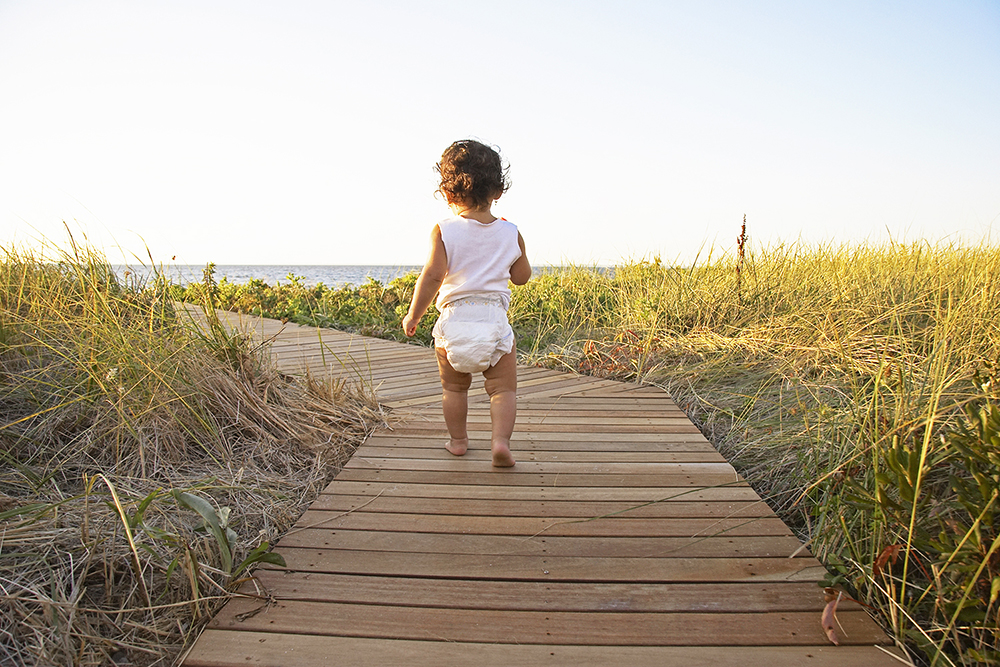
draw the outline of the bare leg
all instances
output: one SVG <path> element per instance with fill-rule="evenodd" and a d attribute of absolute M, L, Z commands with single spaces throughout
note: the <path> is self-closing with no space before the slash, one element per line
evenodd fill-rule
<path fill-rule="evenodd" d="M 461 456 L 465 454 L 468 448 L 467 415 L 468 391 L 454 391 L 444 388 L 442 402 L 444 417 L 451 440 L 445 445 L 447 450 L 454 455 Z"/>
<path fill-rule="evenodd" d="M 498 361 L 496 365 L 485 371 L 485 388 L 490 397 L 490 409 L 492 429 L 491 449 L 492 453 L 492 466 L 497 467 L 511 467 L 515 465 L 515 461 L 510 451 L 510 441 L 516 419 L 516 351 L 512 350 Z"/>
<path fill-rule="evenodd" d="M 471 374 L 458 372 L 451 366 L 443 349 L 439 348 L 436 351 L 443 392 L 442 399 L 443 414 L 450 438 L 449 442 L 445 446 L 448 451 L 454 455 L 463 456 L 467 451 L 469 441 L 467 427 L 468 390 L 471 384 Z"/>
<path fill-rule="evenodd" d="M 510 442 L 516 417 L 516 392 L 505 391 L 492 395 L 490 401 L 490 409 L 492 428 L 491 448 L 492 452 L 492 465 L 496 467 L 512 467 L 516 463 L 510 451 Z"/>

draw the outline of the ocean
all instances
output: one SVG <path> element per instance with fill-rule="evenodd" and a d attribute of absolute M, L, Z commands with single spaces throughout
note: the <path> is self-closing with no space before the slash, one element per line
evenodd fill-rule
<path fill-rule="evenodd" d="M 217 281 L 225 277 L 232 283 L 245 283 L 254 277 L 270 285 L 290 282 L 289 276 L 303 277 L 305 285 L 314 285 L 321 283 L 328 287 L 340 287 L 348 284 L 359 285 L 365 283 L 369 277 L 386 284 L 393 279 L 411 273 L 418 273 L 422 266 L 356 265 L 216 265 L 214 274 Z M 204 266 L 168 266 L 163 268 L 172 282 L 183 285 L 193 282 L 200 282 L 203 278 Z"/>
<path fill-rule="evenodd" d="M 302 277 L 304 284 L 311 286 L 321 283 L 334 289 L 348 284 L 360 285 L 373 278 L 385 284 L 398 277 L 411 273 L 418 273 L 423 266 L 417 265 L 215 265 L 215 275 L 217 282 L 224 277 L 231 283 L 241 284 L 255 278 L 273 286 L 279 283 L 286 284 L 290 282 L 289 276 Z M 173 283 L 183 285 L 203 280 L 204 266 L 176 265 L 159 266 Z M 147 267 L 114 266 L 117 275 L 122 276 L 127 272 L 147 277 L 150 272 Z M 563 267 L 543 266 L 533 268 L 535 275 L 560 271 Z M 607 267 L 592 267 L 597 271 L 609 276 L 613 275 L 614 269 Z"/>

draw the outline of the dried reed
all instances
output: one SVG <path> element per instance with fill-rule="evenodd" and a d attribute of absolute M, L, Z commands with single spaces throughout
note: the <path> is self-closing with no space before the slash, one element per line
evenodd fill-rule
<path fill-rule="evenodd" d="M 210 336 L 176 316 L 165 283 L 158 275 L 144 283 L 119 280 L 101 254 L 74 246 L 65 252 L 49 248 L 39 254 L 6 248 L 0 262 L 0 451 L 5 463 L 0 472 L 0 664 L 171 665 L 236 584 L 235 570 L 227 573 L 213 537 L 198 532 L 200 516 L 177 503 L 169 491 L 182 489 L 209 500 L 232 535 L 233 564 L 285 532 L 383 416 L 372 396 L 352 386 L 315 377 L 291 378 L 277 372 L 266 352 L 239 335 L 222 332 Z"/>

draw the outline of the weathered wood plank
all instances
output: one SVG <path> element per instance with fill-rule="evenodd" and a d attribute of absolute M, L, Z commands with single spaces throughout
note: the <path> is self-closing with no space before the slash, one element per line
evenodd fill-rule
<path fill-rule="evenodd" d="M 557 487 L 498 485 L 479 484 L 475 485 L 378 482 L 355 482 L 339 478 L 337 482 L 327 487 L 321 495 L 335 495 L 344 494 L 370 497 L 378 495 L 417 498 L 518 500 L 541 500 L 595 502 L 626 502 L 631 503 L 652 502 L 725 501 L 730 502 L 759 501 L 759 497 L 746 483 L 715 488 L 669 487 Z"/>
<path fill-rule="evenodd" d="M 614 447 L 625 447 L 627 451 L 636 451 L 646 443 L 666 444 L 673 443 L 685 444 L 690 443 L 706 444 L 707 442 L 700 432 L 696 433 L 630 433 L 627 438 L 612 438 L 607 433 L 585 432 L 576 433 L 528 431 L 515 429 L 513 441 L 524 443 L 572 443 L 579 450 L 617 451 Z M 400 436 L 398 430 L 377 433 L 367 441 L 373 443 L 381 441 L 401 444 L 411 440 L 430 439 L 436 442 L 441 442 L 441 437 L 434 432 L 407 428 L 411 422 L 407 421 L 405 436 Z M 480 435 L 489 431 L 485 429 L 469 435 L 473 442 L 488 443 L 489 436 Z M 549 447 L 545 444 L 539 448 Z"/>
<path fill-rule="evenodd" d="M 643 461 L 649 456 L 666 455 L 684 456 L 689 455 L 710 456 L 714 461 L 719 452 L 706 442 L 690 439 L 682 439 L 670 442 L 654 439 L 648 442 L 639 440 L 619 441 L 577 440 L 568 435 L 560 439 L 540 438 L 533 434 L 518 434 L 528 436 L 517 439 L 517 444 L 523 453 L 531 456 L 550 457 L 559 460 L 621 461 Z M 366 450 L 374 455 L 387 456 L 401 456 L 408 458 L 432 455 L 445 451 L 442 438 L 433 434 L 410 434 L 405 438 L 374 437 L 368 440 Z M 490 446 L 486 435 L 471 438 L 468 457 L 488 451 Z"/>
<path fill-rule="evenodd" d="M 355 511 L 427 515 L 444 514 L 469 516 L 534 517 L 573 517 L 588 518 L 612 515 L 625 518 L 697 518 L 764 517 L 773 515 L 772 511 L 763 501 L 719 502 L 684 500 L 650 503 L 606 502 L 580 500 L 522 499 L 515 500 L 498 498 L 478 499 L 451 499 L 406 497 L 327 494 L 321 494 L 311 506 L 312 510 L 338 512 Z"/>
<path fill-rule="evenodd" d="M 282 633 L 235 632 L 209 629 L 185 663 L 191 667 L 234 667 L 248 665 L 315 667 L 384 667 L 388 665 L 431 665 L 443 667 L 510 667 L 516 665 L 523 667 L 604 667 L 610 665 L 628 665 L 632 667 L 663 667 L 667 665 L 682 665 L 686 667 L 745 667 L 759 665 L 780 667 L 900 667 L 900 662 L 887 650 L 864 646 L 833 646 L 826 644 L 775 647 L 743 646 L 736 650 L 729 646 L 574 646 L 554 643 L 535 645 L 454 642 L 437 639 L 426 641 L 391 640 Z"/>
<path fill-rule="evenodd" d="M 743 483 L 742 478 L 734 474 L 630 474 L 600 474 L 520 473 L 517 469 L 481 471 L 477 470 L 448 472 L 434 471 L 421 471 L 347 467 L 338 474 L 337 480 L 394 482 L 401 483 L 458 484 L 499 484 L 529 486 L 570 487 L 644 487 L 654 488 L 687 486 L 694 487 L 712 487 Z M 518 450 L 514 448 L 515 459 L 519 454 Z"/>
<path fill-rule="evenodd" d="M 270 596 L 280 599 L 368 604 L 391 604 L 416 607 L 436 607 L 458 609 L 491 609 L 533 611 L 578 611 L 748 613 L 790 611 L 821 613 L 825 606 L 823 591 L 812 582 L 657 583 L 647 582 L 608 583 L 604 582 L 520 581 L 513 585 L 508 581 L 436 578 L 388 577 L 258 569 L 254 580 L 246 583 L 241 590 L 244 594 Z M 862 606 L 845 599 L 838 608 L 844 610 L 861 610 Z"/>
<path fill-rule="evenodd" d="M 551 462 L 628 463 L 714 463 L 726 461 L 715 449 L 700 444 L 685 445 L 683 449 L 676 447 L 672 450 L 660 449 L 633 450 L 630 446 L 618 451 L 597 451 L 591 450 L 539 448 L 536 444 L 529 449 L 522 449 L 522 459 L 526 461 Z M 421 441 L 410 441 L 403 445 L 381 447 L 372 440 L 364 452 L 369 456 L 379 458 L 427 458 L 434 459 L 452 456 L 443 446 L 440 439 Z M 463 461 L 485 461 L 490 459 L 489 444 L 483 441 L 478 448 L 473 440 L 469 449 L 463 457 Z"/>
<path fill-rule="evenodd" d="M 519 644 L 549 644 L 641 646 L 700 645 L 759 646 L 818 645 L 826 639 L 814 613 L 788 612 L 733 613 L 727 614 L 634 612 L 626 614 L 611 612 L 545 612 L 486 610 L 458 610 L 377 605 L 351 605 L 287 600 L 271 605 L 256 600 L 241 599 L 232 601 L 210 624 L 210 628 L 263 632 L 273 632 L 439 641 Z M 867 645 L 886 642 L 885 634 L 871 626 L 869 617 L 864 612 L 846 611 L 838 615 L 846 645 Z M 243 621 L 235 619 L 239 615 L 248 615 Z"/>
<path fill-rule="evenodd" d="M 330 529 L 322 527 L 293 531 L 282 539 L 282 548 L 314 548 L 362 551 L 387 551 L 442 554 L 493 555 L 546 555 L 558 557 L 611 558 L 772 558 L 810 557 L 797 538 L 790 536 L 726 536 L 699 538 L 681 537 L 620 537 L 612 540 L 596 537 L 564 537 L 543 535 L 532 538 L 500 535 L 437 534 L 431 533 Z"/>
<path fill-rule="evenodd" d="M 682 462 L 661 463 L 655 462 L 588 462 L 534 461 L 522 458 L 517 465 L 519 474 L 545 473 L 629 475 L 635 473 L 651 475 L 702 475 L 735 474 L 731 465 L 726 461 L 702 463 Z M 354 456 L 344 469 L 368 469 L 420 471 L 448 471 L 461 472 L 467 469 L 471 460 L 463 457 L 415 458 L 381 457 L 368 456 L 366 451 Z"/>
<path fill-rule="evenodd" d="M 693 518 L 650 519 L 615 516 L 594 519 L 571 517 L 468 516 L 456 515 L 414 515 L 398 513 L 327 512 L 311 507 L 302 516 L 296 527 L 324 527 L 330 529 L 359 530 L 414 531 L 418 532 L 533 536 L 543 532 L 547 535 L 606 537 L 644 536 L 649 537 L 706 537 L 722 535 L 790 535 L 790 529 L 774 515 L 759 517 Z"/>

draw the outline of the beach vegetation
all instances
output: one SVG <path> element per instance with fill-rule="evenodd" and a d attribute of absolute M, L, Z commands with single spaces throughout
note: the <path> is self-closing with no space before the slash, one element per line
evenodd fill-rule
<path fill-rule="evenodd" d="M 1000 483 L 1000 381 L 1000 248 L 918 244 L 857 247 L 791 245 L 705 260 L 688 267 L 666 266 L 656 258 L 616 267 L 612 275 L 562 273 L 516 290 L 510 317 L 525 339 L 541 341 L 537 350 L 522 344 L 529 362 L 661 386 L 668 390 L 719 449 L 807 543 L 831 572 L 827 581 L 872 608 L 903 645 L 916 649 L 935 665 L 1000 664 L 997 597 L 1000 592 L 1000 521 L 997 494 Z M 551 294 L 565 291 L 578 295 L 554 309 Z"/>
<path fill-rule="evenodd" d="M 522 362 L 663 387 L 749 482 L 796 532 L 831 572 L 824 584 L 866 604 L 905 648 L 932 665 L 1000 664 L 1000 498 L 1000 246 L 947 244 L 818 245 L 790 244 L 754 249 L 743 226 L 734 253 L 709 252 L 688 265 L 669 264 L 656 257 L 624 263 L 609 271 L 579 266 L 540 272 L 524 286 L 515 286 L 509 313 Z M 308 308 L 282 316 L 402 340 L 399 324 L 411 297 L 415 274 L 383 286 L 376 282 L 310 293 Z M 419 342 L 426 345 L 433 316 L 424 318 Z M 235 308 L 251 313 L 257 305 L 244 301 Z"/>
<path fill-rule="evenodd" d="M 174 665 L 207 621 L 259 563 L 281 567 L 284 559 L 269 546 L 289 527 L 383 417 L 371 395 L 350 385 L 315 377 L 290 378 L 277 371 L 263 342 L 221 326 L 213 309 L 191 311 L 174 303 L 171 286 L 158 271 L 117 275 L 101 253 L 70 243 L 70 248 L 0 248 L 0 528 L 0 663 L 16 665 Z"/>
<path fill-rule="evenodd" d="M 323 284 L 306 285 L 303 277 L 289 274 L 284 283 L 269 284 L 255 278 L 243 283 L 232 283 L 225 277 L 215 280 L 215 266 L 209 263 L 205 270 L 205 279 L 201 282 L 171 286 L 171 296 L 178 301 L 200 304 L 209 299 L 221 309 L 306 325 L 328 327 L 365 335 L 400 341 L 408 340 L 400 328 L 400 323 L 408 308 L 415 286 L 417 274 L 410 274 L 396 278 L 385 284 L 372 278 L 361 284 L 330 287 Z M 419 326 L 413 341 L 430 346 L 432 327 L 438 312 L 432 304 L 427 318 Z"/>

